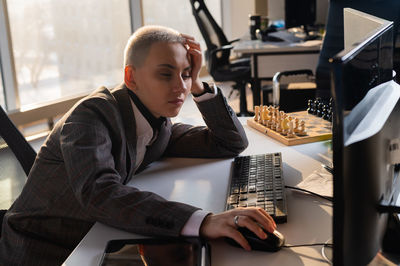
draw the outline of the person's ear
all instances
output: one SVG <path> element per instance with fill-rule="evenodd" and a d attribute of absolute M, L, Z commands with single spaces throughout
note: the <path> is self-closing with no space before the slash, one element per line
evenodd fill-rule
<path fill-rule="evenodd" d="M 135 74 L 136 69 L 131 65 L 126 65 L 124 71 L 124 81 L 126 86 L 133 91 L 135 91 L 136 87 Z"/>

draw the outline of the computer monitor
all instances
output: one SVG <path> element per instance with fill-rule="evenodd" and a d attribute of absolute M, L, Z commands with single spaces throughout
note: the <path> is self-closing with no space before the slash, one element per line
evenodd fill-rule
<path fill-rule="evenodd" d="M 332 64 L 332 93 L 334 101 L 333 140 L 334 188 L 333 233 L 333 265 L 365 265 L 372 261 L 380 249 L 387 222 L 388 214 L 380 211 L 379 206 L 394 204 L 399 192 L 400 186 L 399 169 L 397 159 L 393 155 L 398 149 L 400 142 L 400 86 L 392 80 L 393 52 L 393 22 L 380 20 L 376 27 L 349 46 L 330 60 Z M 372 19 L 369 15 L 365 19 Z"/>
<path fill-rule="evenodd" d="M 306 33 L 307 31 L 307 27 L 315 24 L 316 18 L 316 0 L 285 0 L 285 27 L 286 29 L 303 26 Z"/>

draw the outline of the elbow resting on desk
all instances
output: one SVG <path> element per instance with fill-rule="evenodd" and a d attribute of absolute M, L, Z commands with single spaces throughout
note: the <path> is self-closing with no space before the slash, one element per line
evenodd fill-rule
<path fill-rule="evenodd" d="M 233 140 L 229 141 L 229 146 L 224 146 L 223 148 L 225 151 L 225 155 L 228 157 L 233 157 L 237 156 L 247 148 L 249 143 L 246 135 L 244 134 L 239 134 L 237 140 Z"/>

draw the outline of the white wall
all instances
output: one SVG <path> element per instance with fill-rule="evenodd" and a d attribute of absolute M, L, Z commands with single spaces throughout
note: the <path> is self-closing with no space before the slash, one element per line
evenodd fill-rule
<path fill-rule="evenodd" d="M 255 14 L 255 4 L 254 0 L 221 0 L 222 8 L 222 26 L 227 37 L 229 41 L 230 40 L 242 37 L 249 32 L 249 14 Z M 284 10 L 284 0 L 264 0 L 268 2 L 268 16 L 270 20 L 284 19 L 285 15 Z M 325 24 L 329 4 L 329 0 L 317 0 L 317 11 L 316 24 Z"/>
<path fill-rule="evenodd" d="M 229 40 L 231 40 L 242 37 L 249 32 L 249 14 L 253 14 L 255 10 L 255 4 L 253 0 L 222 0 L 223 26 L 224 32 Z"/>

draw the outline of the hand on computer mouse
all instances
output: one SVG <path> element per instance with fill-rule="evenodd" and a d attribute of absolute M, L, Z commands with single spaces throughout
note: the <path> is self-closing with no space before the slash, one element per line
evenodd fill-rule
<path fill-rule="evenodd" d="M 263 239 L 260 238 L 251 231 L 244 227 L 240 227 L 242 228 L 238 228 L 238 230 L 245 238 L 248 242 L 252 250 L 264 251 L 271 252 L 275 252 L 281 249 L 285 242 L 285 238 L 284 237 L 281 233 L 276 230 L 275 229 L 273 233 L 266 231 L 264 232 L 267 234 L 267 238 Z M 231 245 L 239 247 L 239 244 L 232 239 L 226 237 L 226 241 Z"/>
<path fill-rule="evenodd" d="M 258 237 L 261 239 L 267 238 L 267 234 L 265 231 L 272 233 L 276 228 L 276 224 L 272 218 L 264 209 L 256 207 L 248 207 L 246 208 L 237 208 L 217 214 L 210 214 L 204 219 L 200 229 L 200 235 L 209 239 L 213 239 L 221 237 L 229 237 L 235 241 L 246 250 L 251 250 L 251 246 L 243 235 L 238 230 L 238 228 L 245 227 L 254 233 Z"/>

